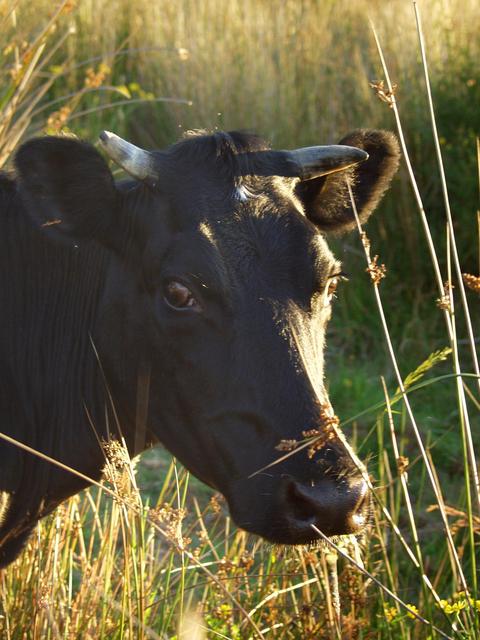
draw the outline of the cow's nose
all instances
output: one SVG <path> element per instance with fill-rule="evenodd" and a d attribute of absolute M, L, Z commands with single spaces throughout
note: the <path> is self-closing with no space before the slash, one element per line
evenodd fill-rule
<path fill-rule="evenodd" d="M 291 528 L 298 533 L 300 537 L 308 536 L 312 537 L 312 523 L 327 536 L 359 533 L 367 523 L 370 504 L 367 483 L 360 477 L 350 479 L 341 483 L 332 479 L 324 479 L 309 486 L 290 479 L 285 492 L 284 512 Z"/>

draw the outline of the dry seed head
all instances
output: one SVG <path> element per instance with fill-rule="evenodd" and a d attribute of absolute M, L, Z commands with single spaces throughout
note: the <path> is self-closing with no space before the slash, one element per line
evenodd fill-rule
<path fill-rule="evenodd" d="M 339 418 L 334 414 L 330 403 L 323 403 L 320 408 L 320 419 L 322 426 L 327 428 L 332 426 L 336 428 L 339 426 L 340 422 Z"/>
<path fill-rule="evenodd" d="M 388 89 L 385 85 L 383 80 L 375 82 L 370 82 L 369 85 L 375 92 L 378 98 L 382 101 L 388 104 L 392 109 L 395 101 L 395 91 L 397 87 L 397 84 L 392 84 L 392 90 Z"/>
<path fill-rule="evenodd" d="M 108 441 L 102 441 L 102 447 L 106 457 L 107 465 L 109 465 L 115 469 L 120 471 L 128 468 L 130 464 L 130 457 L 127 449 L 117 440 L 110 440 Z"/>
<path fill-rule="evenodd" d="M 310 430 L 302 433 L 307 437 L 314 437 L 316 432 L 318 436 L 311 444 L 308 448 L 307 451 L 308 458 L 311 459 L 314 457 L 315 453 L 323 448 L 328 440 L 333 438 L 326 438 L 324 434 L 317 430 Z"/>
<path fill-rule="evenodd" d="M 450 527 L 452 532 L 456 534 L 459 530 L 467 528 L 470 526 L 469 519 L 465 511 L 446 505 L 445 504 L 444 509 L 446 514 L 451 518 L 457 518 Z M 476 534 L 480 534 L 480 516 L 473 515 L 473 529 Z M 439 509 L 438 504 L 433 504 L 426 508 L 426 512 L 431 512 Z"/>
<path fill-rule="evenodd" d="M 448 280 L 444 282 L 444 294 L 440 298 L 436 299 L 436 303 L 439 308 L 450 311 L 451 297 L 451 292 L 455 286 Z"/>
<path fill-rule="evenodd" d="M 302 431 L 303 438 L 314 438 L 307 450 L 307 454 L 310 459 L 314 456 L 315 452 L 320 450 L 329 442 L 335 439 L 337 434 L 336 429 L 339 424 L 339 418 L 330 412 L 328 414 L 326 409 L 322 408 L 320 415 L 322 423 L 322 427 Z"/>
<path fill-rule="evenodd" d="M 215 494 L 210 498 L 209 505 L 210 508 L 214 514 L 219 514 L 221 511 L 220 501 L 221 497 L 219 494 Z"/>
<path fill-rule="evenodd" d="M 279 451 L 283 451 L 288 452 L 293 451 L 298 445 L 298 441 L 294 439 L 282 439 L 279 444 L 275 446 L 275 449 Z"/>
<path fill-rule="evenodd" d="M 445 310 L 449 310 L 450 308 L 450 299 L 448 295 L 444 295 L 441 297 L 436 299 L 436 305 L 441 309 Z"/>
<path fill-rule="evenodd" d="M 186 515 L 186 510 L 182 508 L 177 509 L 166 503 L 159 507 L 150 509 L 148 513 L 149 519 L 160 526 L 165 532 L 166 537 L 183 549 L 191 543 L 190 538 L 184 538 L 182 534 L 182 522 Z"/>
<path fill-rule="evenodd" d="M 132 464 L 127 447 L 117 440 L 112 440 L 108 441 L 102 441 L 102 447 L 104 451 L 106 460 L 103 470 L 103 479 L 108 483 L 112 484 L 118 497 L 118 502 L 126 504 L 134 508 L 138 506 L 138 493 L 135 489 L 131 476 Z"/>
<path fill-rule="evenodd" d="M 404 474 L 407 470 L 409 465 L 409 460 L 407 457 L 403 456 L 399 456 L 397 460 L 397 468 L 400 475 Z"/>
<path fill-rule="evenodd" d="M 386 267 L 383 263 L 379 265 L 378 264 L 379 255 L 375 255 L 373 259 L 371 260 L 369 265 L 366 270 L 367 274 L 368 272 L 374 284 L 378 285 L 381 280 L 386 277 Z"/>
<path fill-rule="evenodd" d="M 359 577 L 358 571 L 348 564 L 343 570 L 341 574 L 342 592 L 346 593 L 351 604 L 353 604 L 357 607 L 361 607 L 365 605 L 367 596 L 364 582 Z M 352 550 L 349 548 L 349 554 L 352 555 Z"/>
<path fill-rule="evenodd" d="M 202 529 L 198 530 L 196 535 L 201 542 L 205 542 L 209 540 L 209 536 L 208 531 L 204 530 L 205 529 Z M 197 550 L 198 549 L 194 550 L 197 551 Z"/>
<path fill-rule="evenodd" d="M 67 105 L 56 111 L 50 114 L 47 120 L 47 130 L 52 133 L 56 133 L 66 126 L 72 111 L 71 107 Z"/>
<path fill-rule="evenodd" d="M 322 432 L 321 430 L 316 428 L 312 428 L 312 429 L 302 431 L 302 434 L 304 438 L 320 437 L 322 436 Z"/>
<path fill-rule="evenodd" d="M 220 561 L 220 562 L 217 568 L 217 573 L 220 577 L 225 578 L 228 574 L 232 572 L 237 568 L 237 564 L 224 556 Z"/>
<path fill-rule="evenodd" d="M 106 64 L 102 62 L 96 72 L 92 67 L 87 68 L 85 75 L 84 84 L 85 88 L 93 89 L 98 88 L 103 85 L 106 78 L 111 72 L 111 68 Z"/>
<path fill-rule="evenodd" d="M 480 276 L 475 276 L 471 274 L 465 273 L 462 274 L 464 282 L 468 288 L 469 288 L 476 293 L 480 293 Z"/>

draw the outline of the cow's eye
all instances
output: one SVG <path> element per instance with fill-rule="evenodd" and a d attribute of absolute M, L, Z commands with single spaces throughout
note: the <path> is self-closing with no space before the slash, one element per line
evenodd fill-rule
<path fill-rule="evenodd" d="M 195 297 L 187 286 L 180 282 L 175 280 L 170 280 L 165 283 L 163 293 L 165 302 L 172 308 L 176 310 L 185 310 L 200 311 L 201 308 Z"/>
<path fill-rule="evenodd" d="M 330 304 L 335 296 L 335 293 L 337 289 L 338 283 L 338 278 L 333 278 L 329 280 L 327 287 L 327 303 Z"/>
<path fill-rule="evenodd" d="M 326 299 L 325 306 L 329 306 L 332 302 L 336 292 L 338 284 L 342 280 L 348 280 L 347 274 L 343 272 L 339 272 L 336 274 L 329 277 L 326 289 L 326 294 L 325 292 Z"/>

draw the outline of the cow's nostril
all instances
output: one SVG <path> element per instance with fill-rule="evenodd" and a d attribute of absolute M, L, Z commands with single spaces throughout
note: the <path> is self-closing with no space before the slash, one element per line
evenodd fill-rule
<path fill-rule="evenodd" d="M 368 516 L 369 504 L 368 486 L 362 479 L 341 484 L 331 479 L 324 479 L 314 486 L 309 486 L 290 480 L 286 489 L 284 508 L 291 527 L 299 532 L 309 530 L 312 523 L 327 535 L 337 535 L 357 533 L 366 525 Z"/>
<path fill-rule="evenodd" d="M 315 505 L 309 495 L 303 492 L 301 486 L 294 482 L 293 482 L 288 486 L 287 493 L 287 509 L 296 520 L 310 524 L 315 523 L 316 518 L 315 513 Z"/>

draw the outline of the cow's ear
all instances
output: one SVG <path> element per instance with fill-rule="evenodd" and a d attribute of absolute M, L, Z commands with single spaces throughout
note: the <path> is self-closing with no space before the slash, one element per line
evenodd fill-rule
<path fill-rule="evenodd" d="M 365 222 L 376 207 L 389 185 L 398 167 L 400 155 L 399 145 L 394 135 L 390 132 L 375 130 L 356 130 L 341 140 L 339 144 L 361 148 L 369 154 L 368 159 L 349 169 L 310 180 L 301 181 L 296 188 L 296 194 L 302 202 L 307 217 L 323 231 L 342 234 L 353 229 L 356 225 L 347 184 L 348 180 L 351 185 L 356 206 L 361 222 Z"/>
<path fill-rule="evenodd" d="M 16 154 L 15 163 L 22 197 L 33 220 L 46 234 L 71 242 L 80 242 L 85 239 L 94 238 L 107 245 L 115 245 L 117 230 L 121 225 L 119 200 L 120 196 L 115 187 L 113 177 L 104 159 L 92 145 L 70 138 L 44 137 L 27 141 Z"/>

